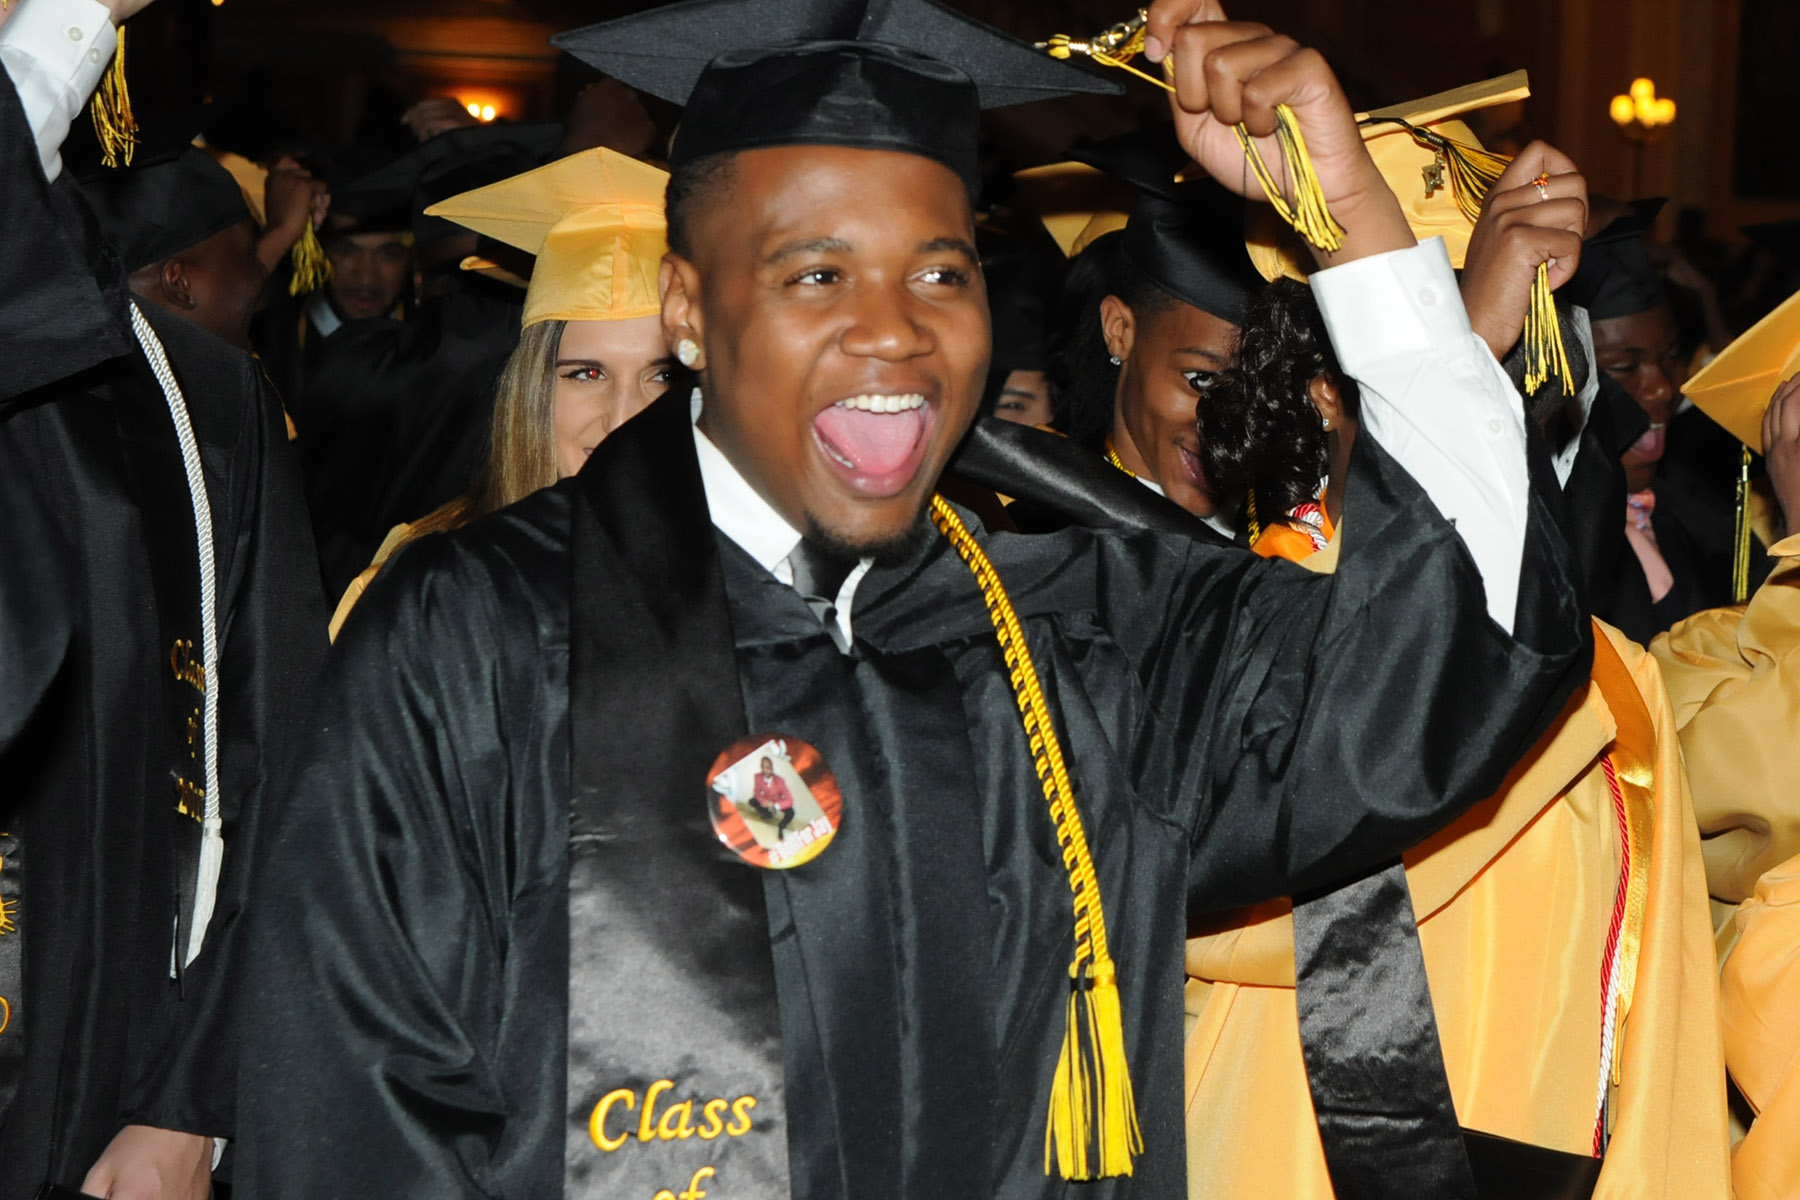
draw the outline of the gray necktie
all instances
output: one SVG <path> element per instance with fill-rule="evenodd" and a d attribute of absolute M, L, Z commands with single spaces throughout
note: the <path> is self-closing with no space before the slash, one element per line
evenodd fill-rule
<path fill-rule="evenodd" d="M 795 589 L 815 614 L 841 652 L 849 653 L 850 644 L 837 620 L 836 599 L 842 586 L 855 564 L 826 554 L 803 540 L 788 557 Z"/>

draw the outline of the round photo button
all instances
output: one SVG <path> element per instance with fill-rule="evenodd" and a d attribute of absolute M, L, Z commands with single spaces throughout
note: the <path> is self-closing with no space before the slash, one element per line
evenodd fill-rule
<path fill-rule="evenodd" d="M 746 862 L 762 868 L 789 869 L 816 858 L 834 838 L 842 820 L 842 798 L 837 782 L 817 749 L 804 740 L 780 734 L 763 733 L 738 739 L 718 755 L 708 776 L 710 818 L 720 841 Z"/>

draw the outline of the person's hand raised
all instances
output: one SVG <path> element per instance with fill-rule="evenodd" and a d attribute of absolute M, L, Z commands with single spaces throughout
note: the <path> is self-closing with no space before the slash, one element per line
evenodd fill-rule
<path fill-rule="evenodd" d="M 1587 183 L 1572 160 L 1544 142 L 1534 141 L 1510 164 L 1492 188 L 1470 238 L 1460 287 L 1473 329 L 1487 343 L 1496 358 L 1504 358 L 1522 334 L 1538 265 L 1548 262 L 1550 287 L 1558 288 L 1572 276 L 1578 264 L 1588 213 Z M 1536 181 L 1547 176 L 1541 187 Z"/>
<path fill-rule="evenodd" d="M 1800 464 L 1800 374 L 1780 384 L 1769 404 L 1763 419 L 1763 451 L 1770 480 L 1783 513 L 1785 532 L 1790 536 L 1800 531 Z"/>
<path fill-rule="evenodd" d="M 1284 104 L 1292 109 L 1305 140 L 1326 204 L 1346 233 L 1342 249 L 1330 253 L 1314 250 L 1324 267 L 1416 244 L 1398 203 L 1369 156 L 1348 101 L 1323 56 L 1257 23 L 1228 21 L 1218 0 L 1154 0 L 1146 15 L 1146 56 L 1156 63 L 1173 57 L 1171 102 L 1177 136 L 1185 151 L 1222 185 L 1257 201 L 1263 198 L 1233 126 L 1244 124 L 1285 195 L 1295 195 L 1278 140 L 1276 106 Z"/>
<path fill-rule="evenodd" d="M 414 104 L 401 115 L 401 122 L 408 126 L 421 144 L 448 130 L 478 125 L 480 121 L 469 113 L 464 106 L 453 97 L 439 97 L 427 98 Z"/>

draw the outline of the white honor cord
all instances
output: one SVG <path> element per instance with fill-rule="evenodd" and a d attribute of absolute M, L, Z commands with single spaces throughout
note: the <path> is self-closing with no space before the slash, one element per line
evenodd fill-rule
<path fill-rule="evenodd" d="M 218 707 L 219 689 L 214 544 L 211 515 L 197 442 L 184 398 L 161 342 L 135 303 L 130 310 L 134 332 L 167 401 L 179 443 L 195 521 L 200 587 L 204 686 L 203 695 L 204 775 L 205 790 L 203 836 L 190 931 L 183 965 L 191 963 L 201 950 L 215 905 L 223 848 L 218 763 Z"/>

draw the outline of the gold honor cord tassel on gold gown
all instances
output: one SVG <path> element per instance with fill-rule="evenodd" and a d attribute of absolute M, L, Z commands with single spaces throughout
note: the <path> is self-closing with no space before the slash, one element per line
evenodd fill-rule
<path fill-rule="evenodd" d="M 1123 1034 L 1116 970 L 1109 952 L 1100 889 L 1059 740 L 1018 617 L 992 563 L 951 506 L 940 496 L 931 498 L 930 519 L 968 567 L 980 587 L 1011 679 L 1038 777 L 1051 814 L 1073 896 L 1075 942 L 1066 1029 L 1053 1083 L 1045 1141 L 1045 1174 L 1054 1161 L 1062 1179 L 1085 1180 L 1133 1174 L 1133 1159 L 1143 1148 Z"/>
<path fill-rule="evenodd" d="M 131 164 L 138 139 L 138 127 L 132 109 L 125 76 L 126 28 L 117 29 L 117 43 L 114 57 L 90 103 L 90 115 L 101 153 L 103 165 L 110 169 Z"/>
<path fill-rule="evenodd" d="M 331 266 L 309 218 L 304 227 L 302 235 L 290 252 L 292 272 L 288 290 L 291 297 L 313 293 L 325 285 L 331 278 Z"/>

